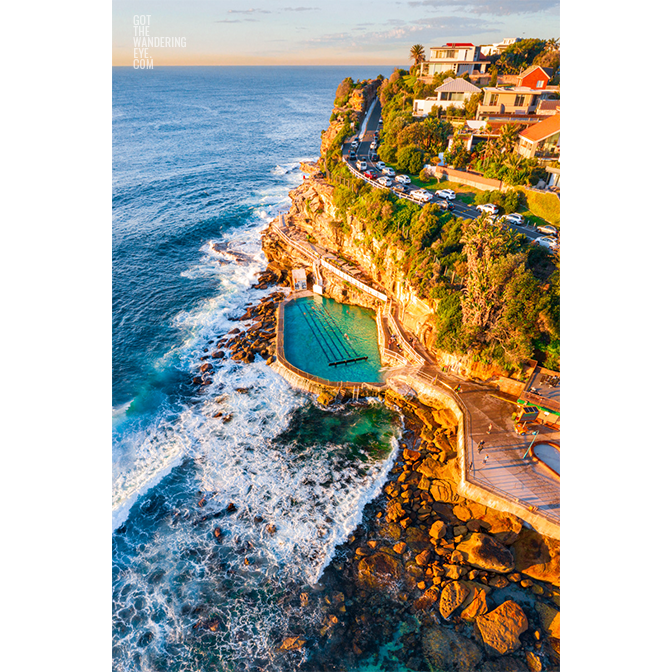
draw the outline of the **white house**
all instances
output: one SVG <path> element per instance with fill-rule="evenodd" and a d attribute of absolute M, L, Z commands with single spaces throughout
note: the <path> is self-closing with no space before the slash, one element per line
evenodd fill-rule
<path fill-rule="evenodd" d="M 499 54 L 507 47 L 520 41 L 522 39 L 517 37 L 515 38 L 504 38 L 504 40 L 498 43 L 494 43 L 489 45 L 480 45 L 480 52 L 482 56 L 487 56 Z"/>
<path fill-rule="evenodd" d="M 470 74 L 474 72 L 485 72 L 490 62 L 481 59 L 480 47 L 476 46 L 471 43 L 448 43 L 439 47 L 430 47 L 430 60 L 421 63 L 421 76 L 432 77 L 437 73 L 452 72 L 459 76 L 465 73 Z"/>
<path fill-rule="evenodd" d="M 452 106 L 456 108 L 462 108 L 472 95 L 480 93 L 481 89 L 471 83 L 461 78 L 448 79 L 441 85 L 435 89 L 437 96 L 425 99 L 414 99 L 413 104 L 413 116 L 426 116 L 431 111 L 432 107 L 436 106 L 444 110 Z"/>

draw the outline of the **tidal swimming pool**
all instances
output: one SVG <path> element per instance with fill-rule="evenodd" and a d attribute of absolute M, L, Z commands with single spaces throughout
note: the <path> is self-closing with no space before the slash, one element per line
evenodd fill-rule
<path fill-rule="evenodd" d="M 287 361 L 298 369 L 331 382 L 366 382 L 379 383 L 384 381 L 377 339 L 377 327 L 374 311 L 356 306 L 341 304 L 330 298 L 315 295 L 291 300 L 284 307 L 284 354 Z"/>

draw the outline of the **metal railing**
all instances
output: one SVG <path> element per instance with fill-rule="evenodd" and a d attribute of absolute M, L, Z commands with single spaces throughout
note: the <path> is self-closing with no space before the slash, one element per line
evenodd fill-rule
<path fill-rule="evenodd" d="M 411 360 L 419 364 L 426 364 L 425 359 L 418 354 L 410 343 L 405 338 L 399 326 L 393 313 L 391 311 L 388 313 L 389 323 L 401 343 L 403 349 L 409 356 Z"/>

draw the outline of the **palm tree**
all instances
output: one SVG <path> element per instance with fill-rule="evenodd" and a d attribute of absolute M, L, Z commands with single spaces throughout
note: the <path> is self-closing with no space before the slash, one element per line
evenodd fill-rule
<path fill-rule="evenodd" d="M 506 153 L 511 152 L 514 148 L 516 144 L 519 133 L 519 127 L 515 124 L 505 124 L 501 130 L 499 138 L 499 144 Z"/>
<path fill-rule="evenodd" d="M 417 65 L 425 60 L 425 56 L 424 47 L 420 44 L 416 44 L 411 47 L 410 52 L 410 58 L 414 61 L 414 65 L 418 66 Z"/>

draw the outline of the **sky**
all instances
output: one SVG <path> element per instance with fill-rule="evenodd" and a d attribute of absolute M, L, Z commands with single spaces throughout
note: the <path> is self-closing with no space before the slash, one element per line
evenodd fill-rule
<path fill-rule="evenodd" d="M 489 44 L 510 37 L 550 39 L 560 37 L 559 0 L 249 0 L 113 0 L 113 65 L 126 66 L 133 65 L 134 59 L 151 58 L 154 66 L 173 65 L 408 65 L 410 46 L 421 43 L 429 54 L 429 47 L 455 41 Z M 145 53 L 134 53 L 134 37 L 141 37 L 142 30 L 149 37 L 184 38 L 185 47 L 148 47 Z M 133 17 L 150 17 L 136 20 L 145 22 L 145 28 L 136 28 Z"/>

